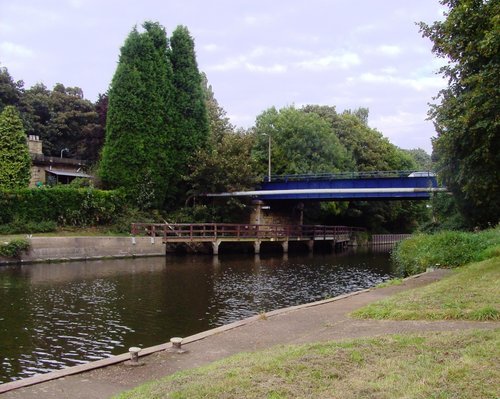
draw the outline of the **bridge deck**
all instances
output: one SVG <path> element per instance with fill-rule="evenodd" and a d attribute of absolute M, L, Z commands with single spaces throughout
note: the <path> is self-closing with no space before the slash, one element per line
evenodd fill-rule
<path fill-rule="evenodd" d="M 132 235 L 145 235 L 153 237 L 162 237 L 164 243 L 214 242 L 231 242 L 246 241 L 250 242 L 261 241 L 325 241 L 348 242 L 355 231 L 364 231 L 364 229 L 344 226 L 295 225 L 264 225 L 242 224 L 167 224 L 133 223 L 132 228 Z"/>
<path fill-rule="evenodd" d="M 432 192 L 446 191 L 444 187 L 439 187 L 435 176 L 432 172 L 412 171 L 388 171 L 384 172 L 370 172 L 306 175 L 271 176 L 271 180 L 267 179 L 262 182 L 258 190 L 224 193 L 206 195 L 210 197 L 250 196 L 264 201 L 279 200 L 294 200 L 333 201 L 356 200 L 424 200 L 429 199 Z"/>

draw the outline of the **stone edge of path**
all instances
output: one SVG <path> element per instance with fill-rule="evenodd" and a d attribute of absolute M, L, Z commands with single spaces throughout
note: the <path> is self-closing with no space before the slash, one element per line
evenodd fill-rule
<path fill-rule="evenodd" d="M 124 362 L 130 360 L 129 352 L 122 354 L 76 366 L 69 367 L 44 374 L 35 375 L 35 376 L 0 384 L 0 394 L 26 387 L 54 380 L 65 377 L 90 371 Z M 182 344 L 187 344 L 205 339 L 205 338 L 246 325 L 261 319 L 263 315 L 256 315 L 232 323 L 201 332 L 184 338 Z M 376 287 L 356 291 L 331 298 L 314 302 L 279 309 L 265 313 L 265 317 L 273 317 L 294 311 L 313 307 L 341 300 L 374 290 Z M 169 342 L 146 348 L 141 349 L 139 356 L 145 356 L 168 349 L 173 345 Z M 429 272 L 425 272 L 402 279 L 405 281 L 418 278 Z"/>

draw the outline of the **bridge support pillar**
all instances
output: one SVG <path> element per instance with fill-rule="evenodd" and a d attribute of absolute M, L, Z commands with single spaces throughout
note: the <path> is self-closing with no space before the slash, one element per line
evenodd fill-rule
<path fill-rule="evenodd" d="M 332 252 L 334 252 L 336 248 L 336 240 L 334 239 L 335 240 L 331 240 L 330 243 L 331 248 L 330 248 Z"/>
<path fill-rule="evenodd" d="M 283 249 L 283 253 L 286 254 L 288 253 L 289 243 L 288 241 L 285 241 L 281 242 L 281 244 Z"/>
<path fill-rule="evenodd" d="M 260 254 L 260 250 L 261 242 L 260 240 L 256 240 L 255 242 L 254 240 L 254 253 L 257 254 L 255 255 Z"/>
<path fill-rule="evenodd" d="M 220 240 L 217 240 L 212 242 L 213 255 L 216 256 L 218 255 L 219 251 L 219 247 L 221 242 Z"/>
<path fill-rule="evenodd" d="M 314 240 L 309 240 L 307 243 L 308 248 L 309 252 L 311 252 L 312 253 L 314 249 Z"/>

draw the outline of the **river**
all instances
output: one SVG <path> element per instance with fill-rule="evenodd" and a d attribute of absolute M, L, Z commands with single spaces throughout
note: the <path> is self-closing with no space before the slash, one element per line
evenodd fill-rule
<path fill-rule="evenodd" d="M 373 286 L 392 277 L 388 254 L 359 250 L 334 254 L 249 255 L 201 256 L 179 256 L 12 266 L 0 268 L 0 382 L 6 382 L 75 365 L 125 352 L 132 346 L 146 347 L 166 342 L 173 336 L 186 336 L 241 319 L 262 312 L 314 301 Z"/>

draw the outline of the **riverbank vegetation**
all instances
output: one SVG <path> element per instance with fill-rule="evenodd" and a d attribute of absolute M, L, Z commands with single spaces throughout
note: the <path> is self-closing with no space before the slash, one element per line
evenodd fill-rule
<path fill-rule="evenodd" d="M 354 312 L 351 316 L 359 318 L 409 320 L 472 320 L 476 321 L 493 320 L 500 320 L 500 292 L 498 288 L 500 281 L 500 256 L 480 262 L 473 263 L 454 269 L 452 275 L 440 281 L 422 288 L 401 292 L 389 298 L 376 302 Z"/>
<path fill-rule="evenodd" d="M 0 242 L 0 257 L 12 258 L 16 259 L 20 257 L 21 253 L 27 251 L 30 247 L 30 242 L 24 238 L 15 238 L 4 242 Z"/>
<path fill-rule="evenodd" d="M 260 352 L 240 354 L 204 367 L 175 374 L 166 378 L 146 384 L 116 397 L 120 399 L 171 398 L 301 398 L 307 397 L 324 398 L 393 398 L 397 397 L 428 398 L 460 397 L 465 398 L 495 398 L 498 394 L 498 381 L 500 377 L 498 366 L 498 348 L 500 344 L 500 331 L 468 331 L 411 335 L 396 335 L 377 338 L 294 346 L 283 346 Z"/>
<path fill-rule="evenodd" d="M 408 275 L 417 274 L 423 272 L 428 268 L 452 268 L 464 265 L 471 262 L 485 260 L 496 256 L 500 256 L 500 226 L 495 228 L 477 232 L 444 231 L 431 234 L 417 234 L 399 243 L 393 251 L 391 256 L 397 271 L 401 275 Z"/>

